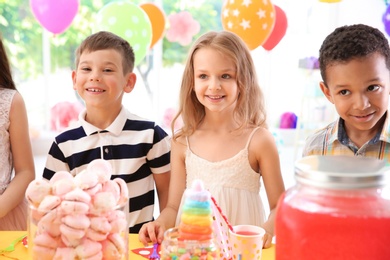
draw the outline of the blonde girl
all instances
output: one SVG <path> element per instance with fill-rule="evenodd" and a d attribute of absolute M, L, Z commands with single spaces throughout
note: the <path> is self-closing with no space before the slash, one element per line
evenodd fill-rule
<path fill-rule="evenodd" d="M 161 242 L 165 230 L 177 224 L 182 195 L 186 187 L 190 187 L 194 179 L 201 179 L 230 221 L 232 225 L 247 224 L 262 226 L 266 231 L 264 247 L 270 247 L 274 231 L 274 212 L 279 197 L 285 190 L 281 174 L 279 158 L 273 135 L 267 130 L 265 112 L 262 92 L 259 86 L 254 64 L 250 53 L 244 42 L 237 35 L 223 30 L 222 32 L 209 32 L 201 36 L 194 44 L 189 54 L 184 70 L 180 92 L 180 103 L 178 113 L 173 121 L 172 127 L 178 119 L 183 120 L 183 127 L 177 131 L 173 131 L 171 158 L 171 180 L 167 206 L 156 220 L 143 226 L 139 234 L 140 241 L 145 244 L 149 242 Z M 264 183 L 270 209 L 270 214 L 266 217 L 260 193 L 261 177 Z"/>

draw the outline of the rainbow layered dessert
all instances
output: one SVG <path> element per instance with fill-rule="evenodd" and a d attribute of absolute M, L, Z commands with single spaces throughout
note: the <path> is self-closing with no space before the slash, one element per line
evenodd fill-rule
<path fill-rule="evenodd" d="M 214 242 L 211 194 L 204 188 L 203 182 L 199 180 L 195 180 L 193 183 L 191 188 L 186 190 L 183 197 L 184 201 L 182 205 L 179 226 L 166 231 L 164 237 L 162 255 L 163 260 L 188 260 L 192 259 L 205 260 L 218 259 L 218 251 Z"/>
<path fill-rule="evenodd" d="M 180 218 L 179 233 L 179 239 L 184 240 L 200 240 L 200 241 L 212 239 L 213 235 L 212 224 L 213 218 L 212 220 L 211 197 L 209 191 L 205 190 L 202 182 L 196 179 L 193 184 L 192 189 L 187 189 L 185 192 L 185 199 L 184 203 L 182 207 L 182 213 Z"/>

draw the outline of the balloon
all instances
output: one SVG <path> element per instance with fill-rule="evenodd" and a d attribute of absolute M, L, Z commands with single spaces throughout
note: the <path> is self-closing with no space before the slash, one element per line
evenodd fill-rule
<path fill-rule="evenodd" d="M 269 51 L 273 49 L 281 40 L 284 36 L 286 32 L 287 26 L 287 18 L 285 12 L 279 7 L 275 5 L 274 4 L 275 12 L 275 24 L 273 29 L 270 35 L 262 46 L 265 49 Z"/>
<path fill-rule="evenodd" d="M 385 12 L 382 17 L 382 21 L 384 24 L 385 29 L 386 33 L 390 36 L 390 5 L 388 5 Z"/>
<path fill-rule="evenodd" d="M 164 31 L 166 22 L 165 15 L 164 11 L 159 8 L 156 4 L 152 3 L 143 3 L 145 4 L 140 4 L 140 7 L 145 11 L 149 18 L 151 23 L 152 29 L 152 38 L 151 43 L 149 48 L 151 49 L 163 36 Z"/>
<path fill-rule="evenodd" d="M 133 49 L 135 56 L 135 66 L 139 64 L 145 57 L 149 49 L 152 37 L 152 29 L 150 21 L 147 14 L 138 6 L 128 1 L 115 1 L 104 6 L 98 13 L 94 29 L 97 31 L 109 31 L 121 37 L 129 42 Z"/>
<path fill-rule="evenodd" d="M 242 38 L 249 48 L 251 50 L 252 50 L 263 44 L 271 33 L 273 29 L 275 21 L 275 10 L 273 5 L 270 0 L 256 0 L 230 1 L 226 0 L 222 8 L 222 24 L 224 29 L 235 33 Z"/>
<path fill-rule="evenodd" d="M 72 22 L 78 11 L 79 5 L 79 0 L 30 0 L 30 6 L 32 10 L 33 14 L 36 19 L 40 24 L 42 26 L 49 31 L 55 34 L 59 34 L 65 31 L 69 27 Z"/>

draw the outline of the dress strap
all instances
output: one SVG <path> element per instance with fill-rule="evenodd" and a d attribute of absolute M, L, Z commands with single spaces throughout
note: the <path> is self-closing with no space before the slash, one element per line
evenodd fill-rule
<path fill-rule="evenodd" d="M 255 127 L 257 128 L 254 128 L 249 137 L 246 145 L 245 149 L 248 149 L 250 142 L 254 134 L 260 127 Z"/>

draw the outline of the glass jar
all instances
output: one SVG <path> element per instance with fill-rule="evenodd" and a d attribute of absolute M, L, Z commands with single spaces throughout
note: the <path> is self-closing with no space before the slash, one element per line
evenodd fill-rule
<path fill-rule="evenodd" d="M 129 240 L 128 228 L 129 226 L 127 218 L 128 214 L 128 199 L 110 210 L 98 211 L 89 211 L 84 214 L 69 214 L 64 212 L 60 205 L 50 210 L 42 210 L 30 203 L 28 209 L 28 247 L 29 255 L 33 260 L 52 259 L 85 259 L 89 257 L 97 257 L 93 259 L 128 260 L 128 250 Z"/>
<path fill-rule="evenodd" d="M 165 231 L 161 249 L 161 260 L 184 259 L 196 259 L 203 260 L 220 259 L 218 255 L 218 251 L 213 239 L 201 241 L 191 240 L 182 240 L 178 239 L 179 235 L 179 231 L 178 227 L 174 227 Z"/>
<path fill-rule="evenodd" d="M 334 259 L 390 259 L 390 248 L 387 242 L 390 238 L 390 192 L 389 188 L 390 174 L 385 162 L 373 158 L 341 156 L 309 156 L 297 161 L 295 165 L 295 173 L 296 185 L 288 189 L 280 199 L 277 207 L 275 224 L 276 246 L 276 260 L 307 259 L 325 260 Z"/>

